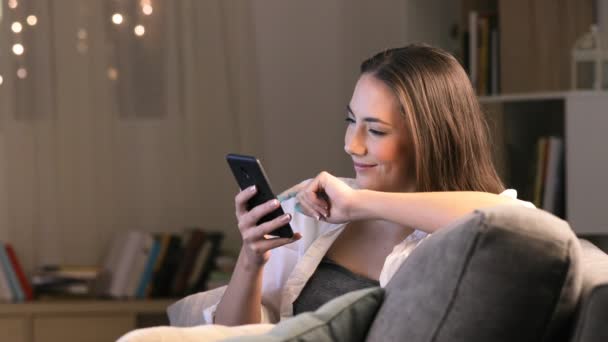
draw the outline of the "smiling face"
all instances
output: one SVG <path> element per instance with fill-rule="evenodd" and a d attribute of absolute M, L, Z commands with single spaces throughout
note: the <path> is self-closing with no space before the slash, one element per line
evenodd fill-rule
<path fill-rule="evenodd" d="M 411 191 L 415 189 L 413 169 L 410 165 L 407 146 L 408 135 L 405 120 L 400 113 L 400 106 L 397 98 L 388 86 L 370 74 L 362 74 L 357 83 L 351 101 L 347 108 L 347 127 L 345 137 L 345 150 L 352 158 L 356 174 L 356 181 L 359 187 L 372 190 L 396 192 L 401 191 Z"/>

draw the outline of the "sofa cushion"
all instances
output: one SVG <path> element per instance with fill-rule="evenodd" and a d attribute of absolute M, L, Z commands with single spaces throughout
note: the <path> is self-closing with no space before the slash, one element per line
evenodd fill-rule
<path fill-rule="evenodd" d="M 302 342 L 309 341 L 364 341 L 367 332 L 383 300 L 384 290 L 378 287 L 372 287 L 347 293 L 328 302 L 315 311 L 303 313 L 286 320 L 281 321 L 268 333 L 261 335 L 234 338 L 226 340 L 233 342 L 244 341 L 253 342 L 258 341 L 262 342 L 285 341 L 298 341 Z"/>
<path fill-rule="evenodd" d="M 608 306 L 608 255 L 586 240 L 580 240 L 582 249 L 581 267 L 583 276 L 582 295 L 579 306 L 574 336 L 572 341 L 579 342 L 601 342 L 608 341 Z"/>
<path fill-rule="evenodd" d="M 412 253 L 386 287 L 386 296 L 367 337 L 368 341 L 452 342 L 467 341 L 560 341 L 564 333 L 579 297 L 581 286 L 581 275 L 579 268 L 580 245 L 566 222 L 541 210 L 511 205 L 502 205 L 477 211 L 440 230 L 428 238 Z"/>

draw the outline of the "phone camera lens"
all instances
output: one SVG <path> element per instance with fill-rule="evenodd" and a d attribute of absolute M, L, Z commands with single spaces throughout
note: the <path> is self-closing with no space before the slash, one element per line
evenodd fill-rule
<path fill-rule="evenodd" d="M 242 167 L 241 168 L 240 167 L 241 171 L 245 177 L 246 179 L 250 179 L 250 176 L 246 170 Z"/>

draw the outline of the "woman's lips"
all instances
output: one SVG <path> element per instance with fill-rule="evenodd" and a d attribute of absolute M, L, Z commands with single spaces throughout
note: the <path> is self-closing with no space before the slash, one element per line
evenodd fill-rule
<path fill-rule="evenodd" d="M 376 164 L 368 164 L 358 163 L 354 162 L 354 167 L 357 172 L 364 171 L 366 171 L 376 166 Z"/>

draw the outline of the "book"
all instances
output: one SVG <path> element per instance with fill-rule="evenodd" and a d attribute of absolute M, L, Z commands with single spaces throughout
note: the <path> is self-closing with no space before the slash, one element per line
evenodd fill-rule
<path fill-rule="evenodd" d="M 500 60 L 499 51 L 499 33 L 496 24 L 492 24 L 496 26 L 491 25 L 490 40 L 490 85 L 489 87 L 491 95 L 498 95 L 500 92 L 500 77 L 499 66 Z"/>
<path fill-rule="evenodd" d="M 147 233 L 141 232 L 139 242 L 136 247 L 135 256 L 131 264 L 128 278 L 124 292 L 124 297 L 131 298 L 135 297 L 148 260 L 150 256 L 150 253 L 154 243 L 154 240 L 151 234 Z"/>
<path fill-rule="evenodd" d="M 144 298 L 146 294 L 146 289 L 151 280 L 153 270 L 160 251 L 161 245 L 159 238 L 153 238 L 152 246 L 151 248 L 144 268 L 137 288 L 135 294 L 135 298 Z"/>
<path fill-rule="evenodd" d="M 542 208 L 543 193 L 545 180 L 547 155 L 548 139 L 545 137 L 541 137 L 537 142 L 536 169 L 536 173 L 534 185 L 534 192 L 533 201 L 534 205 L 538 208 Z"/>
<path fill-rule="evenodd" d="M 162 297 L 169 297 L 171 294 L 171 284 L 180 261 L 181 254 L 182 237 L 175 234 L 171 234 L 165 257 L 157 273 L 153 275 L 151 297 L 155 298 Z"/>
<path fill-rule="evenodd" d="M 32 288 L 30 283 L 26 276 L 13 248 L 11 244 L 7 243 L 5 245 L 6 251 L 17 276 L 20 285 L 24 293 L 25 300 L 32 300 L 34 296 Z"/>
<path fill-rule="evenodd" d="M 117 271 L 118 270 L 124 248 L 127 241 L 126 238 L 126 234 L 115 234 L 111 242 L 109 248 L 109 252 L 105 256 L 103 263 L 104 281 L 106 282 L 101 286 L 103 287 L 102 292 L 105 296 L 111 296 L 112 288 L 112 284 L 115 279 Z"/>
<path fill-rule="evenodd" d="M 205 240 L 205 233 L 199 229 L 195 228 L 188 231 L 188 236 L 183 250 L 178 269 L 173 280 L 173 284 L 171 293 L 175 296 L 180 296 L 184 295 L 187 289 L 187 285 L 190 274 L 192 273 L 196 258 Z"/>
<path fill-rule="evenodd" d="M 468 16 L 469 44 L 469 53 L 468 51 L 469 61 L 468 63 L 469 67 L 469 76 L 473 87 L 476 92 L 478 91 L 478 48 L 479 44 L 478 39 L 478 13 L 475 11 L 471 11 Z"/>
<path fill-rule="evenodd" d="M 39 269 L 38 274 L 43 274 L 52 275 L 56 277 L 75 279 L 86 280 L 93 280 L 98 278 L 103 271 L 103 268 L 96 266 L 74 265 L 44 265 Z"/>
<path fill-rule="evenodd" d="M 24 293 L 19 282 L 16 274 L 13 268 L 7 253 L 6 251 L 6 247 L 4 242 L 0 242 L 0 260 L 2 267 L 5 272 L 11 290 L 13 301 L 18 302 L 24 301 L 25 297 Z"/>
<path fill-rule="evenodd" d="M 558 195 L 562 193 L 564 181 L 563 180 L 564 175 L 563 168 L 564 151 L 563 144 L 563 139 L 559 137 L 550 137 L 548 140 L 548 147 L 546 171 L 542 208 L 547 211 L 559 216 L 561 213 L 558 212 L 560 197 Z"/>
<path fill-rule="evenodd" d="M 110 297 L 118 298 L 127 297 L 127 288 L 129 281 L 130 273 L 141 244 L 142 245 L 144 233 L 136 231 L 130 231 L 116 238 L 114 241 L 118 246 L 112 248 L 106 264 L 110 273 L 110 281 L 107 293 Z"/>
<path fill-rule="evenodd" d="M 190 275 L 187 282 L 187 289 L 191 289 L 195 287 L 207 263 L 207 261 L 211 256 L 213 245 L 214 244 L 213 239 L 205 239 L 205 240 L 197 256 Z M 190 290 L 187 291 L 190 293 Z"/>
<path fill-rule="evenodd" d="M 13 296 L 8 278 L 7 273 L 4 269 L 4 268 L 1 262 L 0 265 L 0 301 L 3 302 L 12 302 L 13 300 Z"/>
<path fill-rule="evenodd" d="M 487 86 L 489 77 L 489 45 L 490 36 L 489 19 L 485 14 L 478 17 L 479 32 L 478 55 L 478 66 L 477 93 L 482 96 L 488 94 Z"/>
<path fill-rule="evenodd" d="M 146 287 L 146 293 L 145 297 L 149 299 L 154 291 L 154 280 L 158 274 L 161 268 L 166 257 L 171 237 L 170 233 L 159 233 L 156 238 L 159 239 L 160 244 L 160 248 L 158 256 L 155 262 L 154 268 L 152 273 L 151 278 Z"/>
<path fill-rule="evenodd" d="M 221 245 L 224 235 L 220 232 L 206 232 L 206 239 L 211 240 L 211 245 L 209 255 L 203 264 L 203 267 L 197 280 L 194 286 L 188 289 L 187 294 L 190 294 L 206 290 L 207 288 L 207 282 L 210 273 L 214 270 L 215 266 L 215 260 L 219 254 Z"/>

